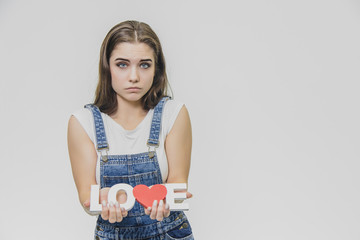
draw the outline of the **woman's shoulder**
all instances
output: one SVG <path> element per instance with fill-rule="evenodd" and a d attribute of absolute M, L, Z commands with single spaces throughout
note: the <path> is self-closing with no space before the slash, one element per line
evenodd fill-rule
<path fill-rule="evenodd" d="M 74 116 L 80 121 L 85 120 L 90 120 L 92 117 L 91 111 L 88 111 L 90 110 L 84 107 L 82 108 L 77 109 L 70 114 Z"/>
<path fill-rule="evenodd" d="M 92 141 L 94 140 L 94 129 L 93 125 L 94 123 L 93 116 L 90 110 L 84 107 L 83 108 L 79 108 L 72 112 L 70 116 L 74 116 L 80 124 L 81 126 L 89 136 Z"/>
<path fill-rule="evenodd" d="M 165 130 L 166 133 L 169 133 L 180 111 L 185 104 L 181 101 L 172 99 L 168 99 L 166 103 L 163 110 L 163 118 Z"/>
<path fill-rule="evenodd" d="M 179 114 L 178 113 L 184 105 L 185 104 L 181 101 L 173 99 L 168 99 L 165 104 L 164 106 L 164 110 L 163 111 L 165 115 L 169 117 L 170 116 L 175 115 Z"/>

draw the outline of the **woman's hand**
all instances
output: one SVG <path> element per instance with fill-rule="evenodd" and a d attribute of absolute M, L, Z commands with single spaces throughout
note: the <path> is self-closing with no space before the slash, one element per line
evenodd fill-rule
<path fill-rule="evenodd" d="M 104 220 L 108 220 L 111 223 L 120 222 L 124 219 L 123 218 L 127 216 L 128 213 L 122 206 L 121 209 L 119 203 L 123 203 L 126 202 L 127 197 L 125 192 L 121 192 L 121 190 L 117 195 L 117 200 L 114 204 L 113 202 L 108 203 L 107 201 L 108 197 L 108 193 L 110 189 L 111 188 L 102 188 L 100 191 L 100 201 L 102 204 L 102 209 L 101 216 Z"/>
<path fill-rule="evenodd" d="M 169 204 L 165 202 L 162 200 L 159 201 L 159 205 L 157 201 L 158 200 L 154 200 L 152 207 L 145 208 L 145 213 L 146 215 L 150 215 L 150 218 L 154 220 L 155 219 L 159 221 L 162 221 L 164 217 L 168 217 L 170 215 L 170 211 Z"/>
<path fill-rule="evenodd" d="M 152 207 L 145 208 L 145 213 L 146 215 L 150 215 L 150 218 L 154 220 L 155 219 L 162 222 L 163 218 L 169 217 L 170 213 L 170 211 L 169 204 L 165 202 L 162 200 L 160 200 L 159 205 L 157 201 L 158 200 L 154 200 L 153 205 Z M 193 195 L 189 192 L 186 192 L 186 196 L 187 198 L 191 198 L 192 196 Z"/>
<path fill-rule="evenodd" d="M 121 209 L 119 203 L 125 203 L 127 198 L 126 193 L 120 191 L 117 195 L 117 201 L 114 203 L 110 202 L 109 204 L 107 201 L 108 197 L 108 193 L 110 189 L 111 188 L 102 188 L 100 191 L 100 201 L 102 204 L 102 209 L 101 216 L 104 220 L 108 220 L 111 223 L 120 222 L 124 219 L 123 218 L 127 216 L 128 213 L 122 206 Z M 88 209 L 89 211 L 90 204 L 90 200 L 86 200 L 83 204 L 84 208 Z"/>

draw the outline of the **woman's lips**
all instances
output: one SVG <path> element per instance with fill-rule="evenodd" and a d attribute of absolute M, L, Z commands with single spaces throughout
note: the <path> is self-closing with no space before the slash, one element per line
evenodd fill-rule
<path fill-rule="evenodd" d="M 134 87 L 129 87 L 131 88 L 126 88 L 127 91 L 134 91 L 134 92 L 142 90 L 140 89 L 142 88 Z"/>

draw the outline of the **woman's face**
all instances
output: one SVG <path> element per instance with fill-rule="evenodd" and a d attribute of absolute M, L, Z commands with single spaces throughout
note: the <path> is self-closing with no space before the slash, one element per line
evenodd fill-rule
<path fill-rule="evenodd" d="M 109 60 L 112 86 L 117 95 L 118 101 L 138 102 L 140 103 L 141 98 L 148 92 L 152 85 L 155 73 L 155 67 L 154 52 L 152 48 L 143 43 L 119 43 L 113 50 Z"/>

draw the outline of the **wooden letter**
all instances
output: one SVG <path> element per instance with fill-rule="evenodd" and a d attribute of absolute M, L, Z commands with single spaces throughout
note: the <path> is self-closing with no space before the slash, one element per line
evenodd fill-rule
<path fill-rule="evenodd" d="M 187 203 L 175 203 L 175 200 L 185 200 L 186 198 L 186 192 L 175 192 L 175 190 L 187 190 L 186 187 L 187 187 L 186 183 L 172 183 L 170 184 L 165 184 L 165 185 L 167 189 L 166 201 L 170 206 L 170 210 L 179 211 L 184 211 L 189 210 L 189 204 Z"/>
<path fill-rule="evenodd" d="M 117 201 L 116 196 L 118 192 L 118 191 L 122 190 L 126 192 L 127 197 L 127 201 L 124 203 L 120 204 L 120 207 L 123 207 L 128 211 L 133 208 L 133 207 L 135 203 L 135 198 L 133 194 L 133 188 L 132 186 L 128 184 L 120 183 L 121 184 L 116 184 L 111 187 L 108 193 L 108 202 L 112 202 L 114 203 Z"/>
<path fill-rule="evenodd" d="M 96 213 L 100 214 L 102 210 L 102 206 L 103 205 L 99 204 L 99 190 L 100 186 L 98 185 L 91 185 L 90 205 L 90 211 Z"/>

